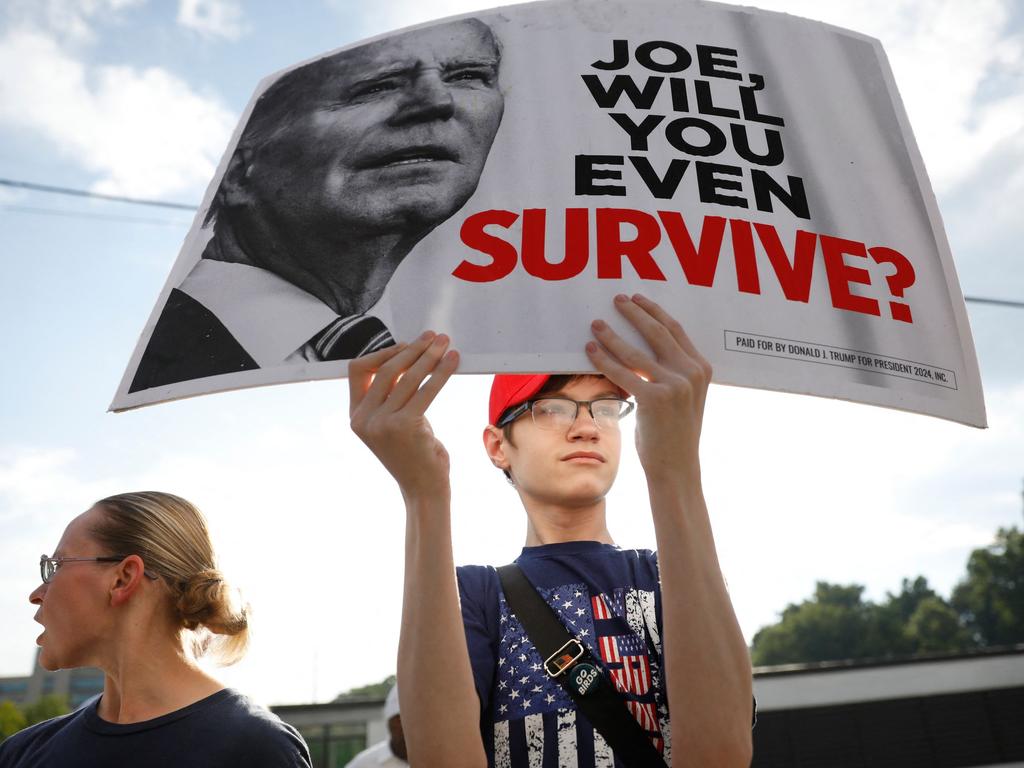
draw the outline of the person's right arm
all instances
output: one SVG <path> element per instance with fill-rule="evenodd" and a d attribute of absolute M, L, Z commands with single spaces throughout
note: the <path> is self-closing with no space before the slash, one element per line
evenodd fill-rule
<path fill-rule="evenodd" d="M 458 353 L 447 350 L 448 338 L 427 333 L 412 343 L 389 348 L 350 362 L 350 417 L 353 431 L 363 440 L 397 481 L 407 509 L 404 592 L 398 664 L 400 708 L 411 765 L 478 768 L 488 764 L 479 726 L 480 706 L 474 683 L 460 609 L 451 538 L 449 457 L 433 433 L 424 413 L 458 365 Z"/>

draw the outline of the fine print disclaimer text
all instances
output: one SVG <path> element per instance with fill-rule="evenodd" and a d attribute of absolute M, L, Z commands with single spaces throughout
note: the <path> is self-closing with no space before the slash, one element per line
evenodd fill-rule
<path fill-rule="evenodd" d="M 739 331 L 725 330 L 725 350 L 760 355 L 867 371 L 916 381 L 955 390 L 957 386 L 955 372 L 935 366 L 859 350 L 854 350 L 811 342 L 767 336 Z"/>

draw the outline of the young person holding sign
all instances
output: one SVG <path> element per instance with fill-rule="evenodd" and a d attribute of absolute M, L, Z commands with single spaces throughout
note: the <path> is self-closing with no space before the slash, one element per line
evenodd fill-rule
<path fill-rule="evenodd" d="M 641 296 L 616 296 L 615 307 L 645 338 L 649 351 L 630 345 L 599 319 L 585 351 L 600 376 L 495 376 L 484 442 L 490 459 L 513 482 L 528 515 L 527 542 L 515 568 L 454 567 L 450 528 L 449 458 L 424 417 L 426 409 L 459 365 L 446 337 L 427 332 L 415 342 L 381 351 L 350 364 L 351 425 L 396 479 L 407 505 L 406 576 L 398 667 L 407 740 L 412 764 L 455 766 L 613 765 L 748 766 L 751 758 L 751 672 L 748 653 L 721 574 L 701 485 L 698 448 L 710 368 L 678 323 L 657 304 Z M 633 410 L 626 393 L 636 396 L 636 446 L 647 480 L 659 554 L 616 548 L 606 526 L 606 496 L 616 476 L 621 448 L 619 421 Z"/>

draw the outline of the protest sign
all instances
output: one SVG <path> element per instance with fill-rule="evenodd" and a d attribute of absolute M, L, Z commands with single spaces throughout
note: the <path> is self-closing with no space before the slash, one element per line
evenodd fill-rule
<path fill-rule="evenodd" d="M 431 329 L 451 335 L 464 372 L 586 372 L 590 321 L 599 316 L 638 342 L 611 307 L 614 294 L 642 291 L 676 316 L 714 367 L 716 382 L 849 399 L 985 426 L 981 384 L 964 304 L 933 194 L 880 43 L 863 35 L 791 16 L 711 3 L 554 0 L 492 10 L 415 27 L 333 52 L 265 79 L 247 109 L 142 336 L 113 403 L 114 410 L 226 389 L 345 375 L 348 359 Z"/>

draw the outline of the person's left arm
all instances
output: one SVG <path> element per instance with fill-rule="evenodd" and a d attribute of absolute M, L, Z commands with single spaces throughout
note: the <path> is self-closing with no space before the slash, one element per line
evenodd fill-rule
<path fill-rule="evenodd" d="M 674 765 L 708 768 L 719 766 L 749 766 L 752 754 L 751 735 L 752 675 L 748 650 L 734 612 L 720 568 L 701 483 L 699 441 L 711 367 L 694 346 L 679 323 L 654 302 L 639 296 L 616 296 L 615 307 L 638 330 L 650 347 L 649 352 L 629 344 L 600 319 L 591 325 L 596 340 L 587 344 L 587 355 L 597 370 L 637 399 L 636 449 L 647 480 L 657 542 L 664 629 L 663 646 L 671 724 Z"/>

